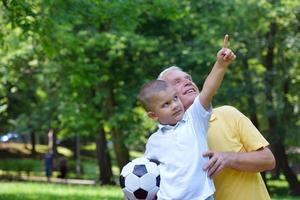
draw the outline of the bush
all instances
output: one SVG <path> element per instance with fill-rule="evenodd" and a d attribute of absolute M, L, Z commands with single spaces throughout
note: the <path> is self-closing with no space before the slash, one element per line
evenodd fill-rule
<path fill-rule="evenodd" d="M 7 174 L 16 173 L 20 176 L 22 172 L 25 172 L 29 177 L 30 173 L 31 172 L 42 171 L 43 169 L 41 162 L 41 161 L 30 159 L 4 159 L 6 160 L 1 160 L 0 169 L 1 170 L 2 170 Z"/>

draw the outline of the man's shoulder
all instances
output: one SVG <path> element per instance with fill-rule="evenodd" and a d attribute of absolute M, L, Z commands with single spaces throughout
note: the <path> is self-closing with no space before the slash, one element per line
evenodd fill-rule
<path fill-rule="evenodd" d="M 219 107 L 215 108 L 214 107 L 213 114 L 214 116 L 218 118 L 223 119 L 227 121 L 239 121 L 240 119 L 244 119 L 246 116 L 240 111 L 236 108 L 232 106 L 226 105 L 222 106 Z"/>
<path fill-rule="evenodd" d="M 240 111 L 236 108 L 232 106 L 228 105 L 222 105 L 224 106 L 217 107 L 213 109 L 214 113 L 217 114 L 230 114 L 239 113 Z"/>

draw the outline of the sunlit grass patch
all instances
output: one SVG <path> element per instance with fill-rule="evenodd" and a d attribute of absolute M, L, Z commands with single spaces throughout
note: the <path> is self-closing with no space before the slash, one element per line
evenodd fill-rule
<path fill-rule="evenodd" d="M 290 194 L 289 186 L 288 183 L 283 175 L 280 175 L 279 179 L 274 180 L 273 181 L 269 175 L 268 185 L 270 194 L 271 194 L 272 200 L 300 200 L 300 197 L 292 197 Z M 300 178 L 298 175 L 298 179 Z"/>
<path fill-rule="evenodd" d="M 121 200 L 123 195 L 121 189 L 117 186 L 91 186 L 69 185 L 42 183 L 15 182 L 14 182 L 0 182 L 1 185 L 0 190 L 0 200 L 54 200 L 52 199 L 59 200 L 61 199 L 76 200 Z"/>

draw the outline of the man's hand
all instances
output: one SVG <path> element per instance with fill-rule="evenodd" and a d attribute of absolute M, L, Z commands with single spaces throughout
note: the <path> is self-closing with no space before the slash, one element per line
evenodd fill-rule
<path fill-rule="evenodd" d="M 215 175 L 225 168 L 231 168 L 240 171 L 249 172 L 253 172 L 255 173 L 273 169 L 275 166 L 275 159 L 270 149 L 266 147 L 263 147 L 255 151 L 247 152 L 224 152 L 208 151 L 203 153 L 203 157 L 210 157 L 209 161 L 204 165 L 203 169 L 208 172 L 209 177 Z"/>
<path fill-rule="evenodd" d="M 224 37 L 223 46 L 221 50 L 217 53 L 217 61 L 222 67 L 226 67 L 235 60 L 236 56 L 228 47 L 228 43 L 229 37 L 227 34 Z"/>
<path fill-rule="evenodd" d="M 207 151 L 203 153 L 204 158 L 205 157 L 209 157 L 209 162 L 204 165 L 203 170 L 207 171 L 208 175 L 211 177 L 212 177 L 217 174 L 225 168 L 228 167 L 230 167 L 230 153 L 222 152 L 211 151 Z"/>

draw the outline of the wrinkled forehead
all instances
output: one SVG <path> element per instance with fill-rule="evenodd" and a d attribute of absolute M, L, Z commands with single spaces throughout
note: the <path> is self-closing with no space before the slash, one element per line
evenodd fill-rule
<path fill-rule="evenodd" d="M 169 70 L 171 71 L 167 71 L 162 77 L 162 79 L 168 82 L 169 83 L 173 84 L 174 81 L 178 79 L 184 79 L 186 78 L 191 79 L 191 76 L 185 72 L 180 70 Z"/>

